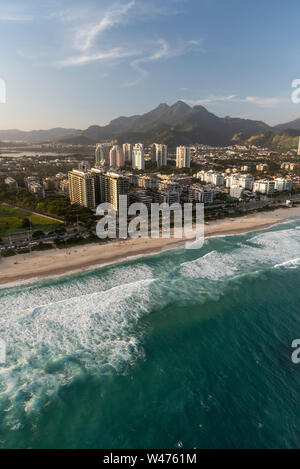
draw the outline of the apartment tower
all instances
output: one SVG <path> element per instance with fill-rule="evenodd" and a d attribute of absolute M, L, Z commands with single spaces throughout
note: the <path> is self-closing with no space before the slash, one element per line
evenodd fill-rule
<path fill-rule="evenodd" d="M 157 165 L 157 167 L 163 166 L 167 166 L 167 160 L 168 154 L 167 145 L 161 144 L 155 144 L 155 158 Z"/>
<path fill-rule="evenodd" d="M 92 210 L 96 208 L 95 191 L 95 183 L 93 174 L 88 173 L 77 170 L 69 171 L 68 177 L 69 183 L 69 190 L 71 203 L 78 204 L 82 206 L 86 207 Z"/>
<path fill-rule="evenodd" d="M 144 148 L 143 144 L 139 143 L 138 143 L 134 145 L 133 150 L 132 168 L 134 169 L 143 170 L 145 169 Z"/>
<path fill-rule="evenodd" d="M 190 148 L 185 146 L 180 146 L 176 148 L 176 167 L 179 168 L 190 168 Z"/>
<path fill-rule="evenodd" d="M 117 145 L 115 145 L 111 148 L 109 156 L 110 164 L 111 167 L 121 168 L 122 167 L 125 165 L 125 161 L 123 149 L 119 146 Z"/>

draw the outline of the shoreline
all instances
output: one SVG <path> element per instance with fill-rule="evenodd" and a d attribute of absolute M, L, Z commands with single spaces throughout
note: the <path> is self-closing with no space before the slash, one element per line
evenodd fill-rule
<path fill-rule="evenodd" d="M 94 243 L 70 248 L 45 251 L 40 251 L 24 254 L 20 254 L 7 258 L 0 258 L 0 287 L 8 287 L 12 284 L 38 281 L 42 279 L 51 278 L 93 270 L 109 265 L 121 263 L 145 256 L 155 255 L 171 249 L 177 249 L 187 241 L 172 238 L 166 239 L 161 238 L 157 239 L 130 239 L 124 240 L 118 240 L 103 244 Z M 243 234 L 268 229 L 275 225 L 293 220 L 300 216 L 300 207 L 295 207 L 288 209 L 281 208 L 270 212 L 261 212 L 254 215 L 246 215 L 242 217 L 232 219 L 228 218 L 212 222 L 205 226 L 205 238 Z"/>

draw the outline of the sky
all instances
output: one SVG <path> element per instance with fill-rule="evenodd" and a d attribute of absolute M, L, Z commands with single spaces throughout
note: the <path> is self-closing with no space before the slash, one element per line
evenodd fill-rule
<path fill-rule="evenodd" d="M 300 78 L 300 45 L 299 30 L 300 4 L 299 0 L 193 0 L 22 0 L 0 0 L 0 129 L 20 128 L 25 130 L 58 127 L 82 129 L 95 124 L 104 125 L 115 117 L 145 113 L 164 102 L 170 105 L 181 99 L 191 105 L 201 104 L 217 115 L 263 120 L 271 125 L 285 122 L 300 117 L 300 105 L 292 102 L 292 82 Z"/>

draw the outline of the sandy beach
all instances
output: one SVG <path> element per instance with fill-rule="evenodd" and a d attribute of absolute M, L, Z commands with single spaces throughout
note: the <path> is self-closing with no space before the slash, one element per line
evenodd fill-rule
<path fill-rule="evenodd" d="M 105 244 L 89 244 L 68 249 L 60 249 L 22 254 L 6 258 L 0 258 L 0 286 L 14 282 L 59 275 L 77 271 L 82 271 L 113 263 L 121 262 L 131 257 L 148 255 L 158 253 L 169 246 L 176 244 L 183 244 L 185 240 L 172 239 L 132 239 L 112 241 Z M 266 229 L 276 224 L 300 217 L 300 206 L 288 209 L 281 209 L 271 212 L 262 212 L 233 219 L 225 219 L 213 222 L 205 226 L 205 236 L 231 235 Z"/>

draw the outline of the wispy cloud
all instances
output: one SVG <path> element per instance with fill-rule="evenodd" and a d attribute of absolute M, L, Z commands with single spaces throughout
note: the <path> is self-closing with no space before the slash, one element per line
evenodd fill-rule
<path fill-rule="evenodd" d="M 275 105 L 277 105 L 283 102 L 284 101 L 280 98 L 276 97 L 262 97 L 252 96 L 248 96 L 242 100 L 244 102 L 259 105 L 257 106 L 267 107 L 271 107 Z"/>
<path fill-rule="evenodd" d="M 190 40 L 182 42 L 177 46 L 172 46 L 164 39 L 159 39 L 153 44 L 159 47 L 151 53 L 135 60 L 131 62 L 131 66 L 139 75 L 137 79 L 132 82 L 126 84 L 123 86 L 131 86 L 135 85 L 148 75 L 149 72 L 141 65 L 149 63 L 154 62 L 161 60 L 180 56 L 197 47 L 201 44 L 201 40 Z"/>
<path fill-rule="evenodd" d="M 132 86 L 140 81 L 140 80 L 148 75 L 148 72 L 140 65 L 144 64 L 157 61 L 163 58 L 167 58 L 170 53 L 170 48 L 168 42 L 163 39 L 161 39 L 155 42 L 159 46 L 158 49 L 151 54 L 147 56 L 142 57 L 131 62 L 131 66 L 134 70 L 138 72 L 139 76 L 138 79 L 130 83 L 127 83 L 126 86 Z"/>
<path fill-rule="evenodd" d="M 120 59 L 128 57 L 137 55 L 139 53 L 136 51 L 129 51 L 118 48 L 115 48 L 108 51 L 91 54 L 84 54 L 77 56 L 70 57 L 59 62 L 58 65 L 62 67 L 66 67 L 75 66 L 85 65 L 89 63 L 100 61 L 106 61 Z"/>
<path fill-rule="evenodd" d="M 86 65 L 93 62 L 100 61 L 106 61 L 120 59 L 133 56 L 139 53 L 135 50 L 129 50 L 119 47 L 114 47 L 110 49 L 103 50 L 102 48 L 96 47 L 95 40 L 105 32 L 119 25 L 124 24 L 128 21 L 128 15 L 130 11 L 136 4 L 136 0 L 129 1 L 131 2 L 111 5 L 106 11 L 101 14 L 101 18 L 96 21 L 83 21 L 81 15 L 83 15 L 83 10 L 78 11 L 74 10 L 70 13 L 66 10 L 54 15 L 67 24 L 74 22 L 76 24 L 71 26 L 72 42 L 72 48 L 79 52 L 76 54 L 61 60 L 56 64 L 60 67 L 70 67 Z"/>
<path fill-rule="evenodd" d="M 31 14 L 27 14 L 23 8 L 12 5 L 2 3 L 0 10 L 0 22 L 23 22 L 30 21 L 34 18 Z"/>
<path fill-rule="evenodd" d="M 87 65 L 91 63 L 103 61 L 115 61 L 134 57 L 129 64 L 135 72 L 136 80 L 123 86 L 131 86 L 139 82 L 149 74 L 145 64 L 182 55 L 190 50 L 198 48 L 201 42 L 199 39 L 193 39 L 179 43 L 171 46 L 165 39 L 143 41 L 138 50 L 135 43 L 132 47 L 130 44 L 114 47 L 104 47 L 103 44 L 107 42 L 107 38 L 103 37 L 102 46 L 99 42 L 101 37 L 110 30 L 131 22 L 143 19 L 149 19 L 150 16 L 166 15 L 169 10 L 165 7 L 161 7 L 138 0 L 131 0 L 124 3 L 113 4 L 101 14 L 97 21 L 89 19 L 91 12 L 83 8 L 79 11 L 62 11 L 54 15 L 66 24 L 68 30 L 71 35 L 71 46 L 74 53 L 68 57 L 64 58 L 55 64 L 60 67 L 71 67 Z"/>
<path fill-rule="evenodd" d="M 89 24 L 85 26 L 81 25 L 76 32 L 75 39 L 75 45 L 79 50 L 86 51 L 90 49 L 93 43 L 97 36 L 110 29 L 114 27 L 127 21 L 127 16 L 130 10 L 136 5 L 136 1 L 133 0 L 128 3 L 121 5 L 113 5 L 110 9 L 105 12 L 103 17 L 98 21 L 93 24 Z"/>
<path fill-rule="evenodd" d="M 230 95 L 226 95 L 222 96 L 214 95 L 210 95 L 206 98 L 194 99 L 195 100 L 187 99 L 181 99 L 185 102 L 192 105 L 205 105 L 220 102 L 225 102 L 246 103 L 256 105 L 262 107 L 272 107 L 284 102 L 283 98 L 275 97 L 263 97 L 253 96 L 239 97 L 234 94 Z"/>
<path fill-rule="evenodd" d="M 223 96 L 211 95 L 209 97 L 191 100 L 189 99 L 183 99 L 181 100 L 185 102 L 192 105 L 203 105 L 212 103 L 217 102 L 226 102 L 235 100 L 236 96 L 237 95 L 227 95 Z"/>
<path fill-rule="evenodd" d="M 0 14 L 0 22 L 19 22 L 32 21 L 33 18 L 30 16 L 12 15 Z"/>

